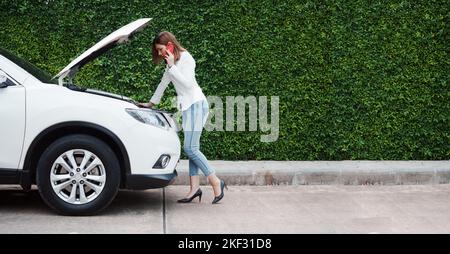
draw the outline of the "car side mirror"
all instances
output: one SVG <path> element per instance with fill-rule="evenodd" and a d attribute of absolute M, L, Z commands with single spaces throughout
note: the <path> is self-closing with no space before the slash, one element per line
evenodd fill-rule
<path fill-rule="evenodd" d="M 0 88 L 5 88 L 9 86 L 15 86 L 15 83 L 10 79 L 8 77 L 5 73 L 0 70 Z"/>
<path fill-rule="evenodd" d="M 0 73 L 0 88 L 4 88 L 8 87 L 8 85 L 7 80 L 8 80 L 6 76 Z"/>

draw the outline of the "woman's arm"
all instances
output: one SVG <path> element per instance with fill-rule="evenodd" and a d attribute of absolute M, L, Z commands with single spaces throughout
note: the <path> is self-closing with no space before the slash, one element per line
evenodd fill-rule
<path fill-rule="evenodd" d="M 168 74 L 168 70 L 166 68 L 166 71 L 164 73 L 160 83 L 159 84 L 156 90 L 150 100 L 150 104 L 151 103 L 154 105 L 159 104 L 159 103 L 164 92 L 170 82 L 170 78 Z"/>
<path fill-rule="evenodd" d="M 190 54 L 186 54 L 180 61 L 179 67 L 175 65 L 172 65 L 168 71 L 171 78 L 176 82 L 181 84 L 187 88 L 193 87 L 195 83 L 195 69 L 196 65 L 195 61 L 191 55 Z"/>

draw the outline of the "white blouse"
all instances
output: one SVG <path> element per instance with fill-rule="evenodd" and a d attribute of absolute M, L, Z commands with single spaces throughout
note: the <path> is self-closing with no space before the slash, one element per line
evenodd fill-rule
<path fill-rule="evenodd" d="M 155 92 L 150 100 L 155 105 L 159 103 L 164 92 L 170 82 L 172 82 L 175 88 L 177 95 L 177 107 L 183 111 L 187 109 L 194 103 L 206 99 L 206 98 L 198 84 L 195 77 L 195 70 L 196 64 L 194 59 L 188 51 L 181 52 L 180 59 L 171 67 L 166 66 L 166 68 L 162 78 Z"/>

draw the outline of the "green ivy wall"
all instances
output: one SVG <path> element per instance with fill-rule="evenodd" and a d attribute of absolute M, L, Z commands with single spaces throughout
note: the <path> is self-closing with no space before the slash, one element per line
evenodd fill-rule
<path fill-rule="evenodd" d="M 21 56 L 54 75 L 78 55 L 116 29 L 138 18 L 152 17 L 151 24 L 129 44 L 117 47 L 84 67 L 75 81 L 79 85 L 123 94 L 140 101 L 148 100 L 161 78 L 163 66 L 154 66 L 151 61 L 151 41 L 158 32 L 165 30 L 172 31 L 197 60 L 197 80 L 207 96 L 219 96 L 225 101 L 226 96 L 279 96 L 280 132 L 278 140 L 270 143 L 260 142 L 262 131 L 206 132 L 202 138 L 202 149 L 209 159 L 238 160 L 256 159 L 273 160 L 414 160 L 450 159 L 450 77 L 449 2 L 444 0 L 392 1 L 331 0 L 327 1 L 165 1 L 136 0 L 132 1 L 94 0 L 86 1 L 71 0 L 61 1 L 12 1 L 0 0 L 2 15 L 0 22 L 0 46 Z M 161 107 L 170 110 L 170 98 L 176 94 L 172 86 L 166 92 Z"/>

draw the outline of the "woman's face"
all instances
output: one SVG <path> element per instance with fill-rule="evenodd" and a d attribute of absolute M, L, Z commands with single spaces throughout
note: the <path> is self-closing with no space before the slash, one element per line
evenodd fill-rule
<path fill-rule="evenodd" d="M 167 51 L 166 45 L 160 44 L 156 44 L 155 47 L 157 51 L 159 56 L 164 57 L 166 55 L 167 55 L 166 49 Z"/>

